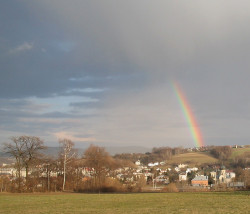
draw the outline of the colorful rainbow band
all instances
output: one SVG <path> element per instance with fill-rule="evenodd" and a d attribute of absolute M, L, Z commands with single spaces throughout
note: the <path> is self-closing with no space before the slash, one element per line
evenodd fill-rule
<path fill-rule="evenodd" d="M 193 114 L 191 110 L 190 106 L 187 101 L 184 95 L 184 94 L 177 83 L 175 82 L 173 82 L 173 87 L 177 98 L 181 107 L 183 113 L 185 117 L 187 122 L 192 136 L 196 146 L 199 147 L 203 147 L 204 145 L 204 143 L 202 137 L 201 132 Z"/>

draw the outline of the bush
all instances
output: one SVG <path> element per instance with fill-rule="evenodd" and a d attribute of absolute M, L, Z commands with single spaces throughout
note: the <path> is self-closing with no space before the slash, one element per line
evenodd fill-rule
<path fill-rule="evenodd" d="M 92 180 L 88 180 L 82 183 L 82 185 L 75 191 L 80 192 L 96 193 L 101 192 L 106 193 L 123 192 L 125 191 L 125 189 L 121 183 L 117 180 L 116 179 L 106 178 L 104 183 L 98 188 L 93 184 Z"/>
<path fill-rule="evenodd" d="M 179 191 L 176 186 L 175 183 L 171 183 L 169 184 L 161 190 L 163 191 L 161 192 L 179 192 Z"/>
<path fill-rule="evenodd" d="M 211 153 L 214 157 L 219 159 L 220 160 L 227 160 L 230 156 L 232 153 L 232 148 L 229 146 L 218 146 L 214 147 L 211 151 Z"/>

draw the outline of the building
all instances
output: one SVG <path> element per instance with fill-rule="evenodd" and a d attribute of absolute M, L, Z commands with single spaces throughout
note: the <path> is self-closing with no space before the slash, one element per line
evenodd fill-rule
<path fill-rule="evenodd" d="M 220 170 L 210 172 L 210 174 L 212 178 L 213 179 L 215 184 L 228 183 L 232 182 L 236 176 L 236 175 L 233 171 L 227 170 L 226 170 L 225 166 L 221 166 Z"/>
<path fill-rule="evenodd" d="M 204 187 L 208 186 L 208 176 L 200 175 L 197 176 L 193 179 L 191 181 L 192 186 L 204 186 Z"/>
<path fill-rule="evenodd" d="M 186 181 L 187 179 L 187 174 L 185 173 L 180 173 L 179 176 L 179 181 Z"/>
<path fill-rule="evenodd" d="M 140 160 L 137 160 L 135 163 L 136 166 L 140 166 L 141 164 Z"/>
<path fill-rule="evenodd" d="M 198 171 L 198 168 L 196 167 L 192 167 L 194 168 L 187 168 L 186 170 L 186 174 L 189 173 Z"/>
<path fill-rule="evenodd" d="M 159 162 L 154 162 L 156 163 L 148 163 L 148 166 L 151 167 L 158 166 L 159 164 Z"/>
<path fill-rule="evenodd" d="M 18 177 L 18 173 L 16 169 L 12 167 L 6 168 L 8 167 L 3 167 L 1 168 L 0 169 L 0 175 L 4 175 L 14 177 Z M 25 169 L 21 169 L 20 174 L 21 177 L 25 178 L 26 176 L 26 171 Z"/>
<path fill-rule="evenodd" d="M 161 176 L 157 176 L 155 179 L 155 182 L 165 184 L 169 184 L 169 177 L 165 175 L 159 175 Z"/>
<path fill-rule="evenodd" d="M 228 187 L 236 189 L 241 189 L 245 188 L 245 183 L 243 182 L 229 182 L 231 183 L 227 183 L 227 187 Z"/>
<path fill-rule="evenodd" d="M 180 169 L 185 168 L 189 165 L 185 164 L 179 164 L 178 167 Z"/>

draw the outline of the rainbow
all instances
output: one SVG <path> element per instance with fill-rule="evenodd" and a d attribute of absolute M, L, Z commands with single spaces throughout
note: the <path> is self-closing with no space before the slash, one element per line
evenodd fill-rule
<path fill-rule="evenodd" d="M 184 95 L 184 94 L 179 86 L 176 82 L 172 82 L 173 88 L 175 92 L 177 98 L 181 107 L 183 113 L 185 117 L 187 122 L 192 136 L 196 146 L 199 147 L 203 147 L 204 145 L 201 132 L 194 116 L 194 115 L 191 110 L 190 106 L 187 101 L 187 100 Z"/>

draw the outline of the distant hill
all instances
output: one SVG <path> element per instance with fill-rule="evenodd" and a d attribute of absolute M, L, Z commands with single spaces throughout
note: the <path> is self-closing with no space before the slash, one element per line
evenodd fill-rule
<path fill-rule="evenodd" d="M 48 148 L 44 150 L 41 152 L 45 155 L 46 155 L 57 158 L 60 151 L 60 147 L 46 147 Z M 80 155 L 82 155 L 85 150 L 86 149 L 77 148 L 79 156 Z"/>
<path fill-rule="evenodd" d="M 9 157 L 9 155 L 5 153 L 0 151 L 0 156 L 1 158 L 5 158 Z"/>
<path fill-rule="evenodd" d="M 245 155 L 248 155 L 246 156 L 250 157 L 250 147 L 246 147 L 244 148 L 233 148 L 232 150 L 232 154 L 230 158 L 233 159 L 237 157 L 241 157 Z"/>
<path fill-rule="evenodd" d="M 106 151 L 111 155 L 119 154 L 124 153 L 143 153 L 150 152 L 151 150 L 150 148 L 135 146 L 128 146 L 126 147 L 105 147 Z M 42 151 L 43 154 L 54 157 L 57 157 L 60 150 L 60 148 L 58 147 L 47 147 L 47 149 Z M 86 149 L 87 148 L 77 148 L 79 157 L 80 155 L 81 157 Z M 10 157 L 6 154 L 2 152 L 0 152 L 0 158 L 7 158 Z"/>
<path fill-rule="evenodd" d="M 107 152 L 109 152 L 110 155 L 112 155 L 124 153 L 143 153 L 150 152 L 153 150 L 150 148 L 143 147 L 137 146 L 129 146 L 125 147 L 107 147 L 105 148 Z"/>
<path fill-rule="evenodd" d="M 212 164 L 213 163 L 217 163 L 218 161 L 219 160 L 215 158 L 206 153 L 202 152 L 189 152 L 191 153 L 186 153 L 178 155 L 173 156 L 172 159 L 167 161 L 167 164 L 176 164 L 185 163 L 189 165 L 190 166 L 194 165 L 198 166 L 203 164 L 206 163 Z"/>

